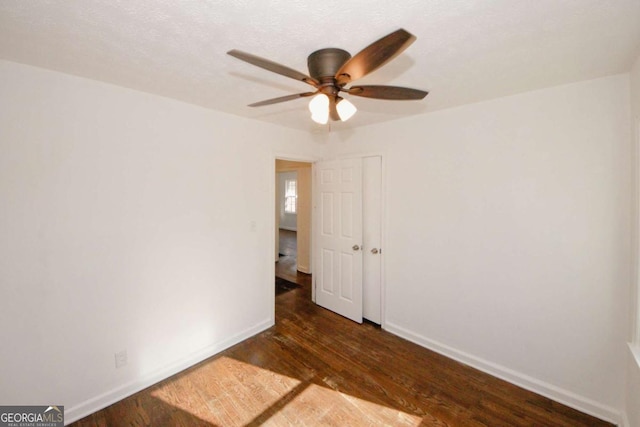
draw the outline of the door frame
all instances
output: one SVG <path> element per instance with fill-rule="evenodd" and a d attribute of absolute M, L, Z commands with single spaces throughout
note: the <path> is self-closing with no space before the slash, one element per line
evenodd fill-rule
<path fill-rule="evenodd" d="M 365 152 L 361 154 L 361 158 L 379 156 L 381 163 L 381 184 L 380 204 L 381 202 L 380 213 L 381 217 L 380 220 L 382 229 L 380 239 L 380 248 L 383 250 L 382 254 L 380 277 L 381 282 L 380 285 L 381 293 L 380 310 L 381 322 L 380 324 L 382 329 L 386 329 L 386 281 L 387 245 L 387 230 L 389 229 L 389 225 L 387 221 L 387 193 L 386 188 L 387 184 L 386 165 L 386 152 L 376 151 L 369 152 Z"/>
<path fill-rule="evenodd" d="M 378 151 L 360 153 L 356 155 L 350 154 L 341 155 L 327 158 L 317 159 L 319 161 L 353 159 L 351 158 L 380 157 L 381 161 L 381 223 L 382 227 L 381 238 L 381 248 L 385 251 L 387 239 L 387 230 L 388 228 L 386 210 L 386 165 L 385 163 L 386 153 Z M 381 292 L 380 312 L 381 318 L 381 328 L 386 330 L 386 256 L 383 255 L 381 262 L 381 282 L 380 286 Z M 313 245 L 315 233 L 317 232 L 317 216 L 315 206 L 315 198 L 318 193 L 316 175 L 316 167 L 314 162 L 312 169 L 312 190 L 314 205 L 312 211 L 312 245 Z M 312 285 L 312 301 L 316 303 L 315 293 L 316 289 L 315 280 Z M 311 264 L 313 269 L 314 258 L 312 253 L 312 257 Z"/>
<path fill-rule="evenodd" d="M 310 266 L 312 275 L 314 270 L 314 253 L 313 249 L 314 235 L 317 229 L 317 222 L 314 199 L 317 192 L 316 183 L 316 173 L 315 162 L 323 160 L 337 160 L 357 157 L 361 158 L 375 156 L 379 156 L 381 160 L 381 221 L 383 229 L 381 235 L 381 248 L 386 252 L 387 232 L 389 228 L 387 212 L 387 197 L 386 184 L 387 180 L 386 161 L 387 152 L 379 151 L 362 152 L 357 155 L 351 154 L 345 154 L 327 158 L 323 156 L 313 155 L 302 155 L 298 153 L 280 151 L 272 153 L 269 159 L 269 201 L 266 216 L 270 227 L 274 227 L 275 222 L 276 196 L 276 170 L 275 163 L 277 159 L 312 163 L 312 199 L 310 249 Z M 269 244 L 266 258 L 268 262 L 267 275 L 266 280 L 270 304 L 270 317 L 271 325 L 275 324 L 275 294 L 273 290 L 273 283 L 275 275 L 275 260 L 277 255 L 275 251 L 275 229 L 269 235 Z M 382 256 L 381 266 L 381 328 L 386 330 L 386 256 Z M 315 304 L 315 282 L 312 282 L 312 300 Z"/>

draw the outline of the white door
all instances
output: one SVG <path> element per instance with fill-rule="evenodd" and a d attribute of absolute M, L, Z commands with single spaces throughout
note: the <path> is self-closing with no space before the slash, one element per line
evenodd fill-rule
<path fill-rule="evenodd" d="M 381 325 L 382 261 L 381 237 L 382 231 L 382 216 L 381 212 L 382 202 L 382 162 L 380 156 L 364 157 L 363 162 L 363 263 L 363 318 Z"/>
<path fill-rule="evenodd" d="M 361 324 L 363 315 L 362 271 L 363 265 L 362 236 L 362 158 L 317 162 L 315 166 L 316 190 L 314 196 L 317 222 L 314 243 L 314 256 L 315 298 L 317 304 Z"/>

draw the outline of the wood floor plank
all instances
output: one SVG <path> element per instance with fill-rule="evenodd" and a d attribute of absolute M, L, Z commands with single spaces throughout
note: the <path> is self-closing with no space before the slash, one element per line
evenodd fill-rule
<path fill-rule="evenodd" d="M 302 273 L 288 277 L 303 286 L 277 296 L 275 326 L 181 373 L 73 424 L 74 427 L 99 426 L 258 426 L 304 425 L 341 426 L 378 425 L 455 427 L 510 426 L 612 426 L 607 423 L 525 390 L 404 340 L 370 324 L 359 325 L 317 306 L 310 301 L 311 277 Z"/>

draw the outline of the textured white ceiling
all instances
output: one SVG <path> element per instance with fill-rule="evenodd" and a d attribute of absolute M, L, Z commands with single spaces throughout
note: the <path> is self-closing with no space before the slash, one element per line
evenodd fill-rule
<path fill-rule="evenodd" d="M 224 54 L 233 48 L 259 55 L 306 73 L 306 58 L 313 50 L 336 46 L 355 54 L 370 43 L 401 27 L 416 35 L 418 40 L 397 58 L 357 83 L 403 85 L 431 91 L 423 101 L 387 101 L 350 97 L 360 111 L 347 123 L 332 123 L 332 130 L 349 129 L 359 126 L 554 85 L 628 71 L 634 58 L 640 53 L 640 0 L 403 0 L 387 1 L 355 0 L 326 1 L 278 0 L 265 1 L 179 0 L 75 0 L 53 1 L 1 0 L 0 5 L 0 58 L 29 64 L 149 92 L 249 118 L 313 132 L 325 132 L 329 127 L 312 123 L 304 99 L 252 109 L 247 104 L 269 98 L 307 91 L 309 86 L 253 66 Z"/>

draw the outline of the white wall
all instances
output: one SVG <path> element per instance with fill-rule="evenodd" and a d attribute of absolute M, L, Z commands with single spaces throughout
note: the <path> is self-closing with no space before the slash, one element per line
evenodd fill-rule
<path fill-rule="evenodd" d="M 275 153 L 295 152 L 315 156 L 324 148 L 309 142 L 306 134 L 214 112 L 156 96 L 36 68 L 0 61 L 0 326 L 2 346 L 0 353 L 0 401 L 4 404 L 39 404 L 49 402 L 66 405 L 67 421 L 74 420 L 255 333 L 273 324 L 273 183 Z M 127 349 L 128 366 L 115 370 L 113 353 Z"/>
<path fill-rule="evenodd" d="M 634 254 L 636 263 L 635 278 L 632 284 L 635 289 L 631 290 L 632 299 L 630 299 L 632 311 L 640 310 L 640 304 L 638 292 L 638 258 L 640 254 L 638 248 L 640 243 L 638 231 L 640 222 L 640 210 L 638 206 L 638 192 L 640 185 L 640 156 L 639 158 L 640 148 L 640 55 L 635 62 L 630 73 L 631 81 L 631 115 L 632 119 L 631 130 L 634 135 L 635 149 L 635 198 L 634 214 L 635 236 L 635 250 Z M 626 407 L 629 426 L 640 427 L 640 327 L 637 323 L 640 319 L 632 315 L 630 321 L 637 324 L 632 325 L 632 330 L 635 336 L 636 357 L 630 351 L 627 365 L 626 400 Z"/>
<path fill-rule="evenodd" d="M 631 172 L 629 122 L 629 77 L 622 75 L 527 93 L 359 129 L 357 133 L 337 133 L 330 144 L 330 156 L 381 152 L 385 157 L 386 224 L 385 229 L 386 312 L 385 327 L 389 330 L 475 366 L 589 412 L 618 422 L 624 406 L 623 388 L 627 351 L 630 251 Z"/>

